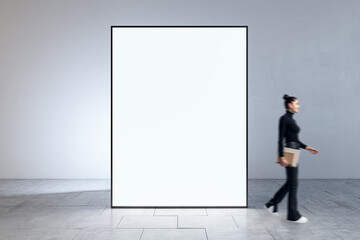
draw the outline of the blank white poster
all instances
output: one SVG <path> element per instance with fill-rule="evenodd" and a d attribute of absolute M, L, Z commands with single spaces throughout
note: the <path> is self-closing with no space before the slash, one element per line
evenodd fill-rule
<path fill-rule="evenodd" d="M 247 27 L 218 27 L 190 26 L 186 27 L 172 26 L 157 27 L 143 26 L 112 26 L 112 43 L 111 124 L 111 172 L 111 191 L 112 207 L 247 207 Z"/>

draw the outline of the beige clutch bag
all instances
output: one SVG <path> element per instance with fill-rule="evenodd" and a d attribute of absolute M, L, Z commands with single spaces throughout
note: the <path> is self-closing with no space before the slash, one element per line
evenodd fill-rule
<path fill-rule="evenodd" d="M 284 147 L 284 156 L 288 162 L 291 166 L 296 167 L 298 163 L 300 152 L 300 150 L 298 149 L 296 149 Z M 280 163 L 279 153 L 277 153 L 276 163 Z"/>

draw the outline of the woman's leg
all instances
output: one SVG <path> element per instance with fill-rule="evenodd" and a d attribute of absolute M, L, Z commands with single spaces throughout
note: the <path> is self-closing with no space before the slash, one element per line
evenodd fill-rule
<path fill-rule="evenodd" d="M 288 214 L 287 219 L 293 221 L 294 221 L 298 220 L 301 216 L 299 212 L 297 210 L 297 197 L 298 177 L 298 170 L 299 166 L 295 167 L 294 167 L 288 166 L 290 167 L 286 167 L 287 177 L 288 198 Z"/>
<path fill-rule="evenodd" d="M 280 203 L 285 196 L 288 191 L 288 181 L 286 181 L 280 189 L 275 193 L 273 198 L 270 201 L 276 204 Z"/>
<path fill-rule="evenodd" d="M 275 208 L 274 211 L 277 211 L 277 204 L 280 203 L 285 196 L 289 189 L 288 186 L 288 181 L 289 183 L 288 177 L 288 173 L 287 175 L 287 179 L 286 181 L 280 189 L 276 192 L 271 200 L 266 204 L 268 206 L 266 207 L 273 206 L 274 204 Z"/>

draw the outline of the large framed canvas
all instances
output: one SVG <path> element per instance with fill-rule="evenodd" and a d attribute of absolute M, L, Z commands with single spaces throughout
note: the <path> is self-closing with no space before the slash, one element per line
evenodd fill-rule
<path fill-rule="evenodd" d="M 247 51 L 248 28 L 244 26 L 111 26 L 111 207 L 131 208 L 138 207 L 247 207 L 248 189 L 248 126 L 248 106 L 247 97 L 248 81 Z"/>

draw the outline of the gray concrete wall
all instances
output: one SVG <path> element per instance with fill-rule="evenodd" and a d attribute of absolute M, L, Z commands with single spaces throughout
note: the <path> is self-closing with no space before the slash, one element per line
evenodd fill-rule
<path fill-rule="evenodd" d="M 286 93 L 298 97 L 301 105 L 300 111 L 294 117 L 301 128 L 300 139 L 305 143 L 320 150 L 317 156 L 303 150 L 301 154 L 299 178 L 358 178 L 360 148 L 358 144 L 360 115 L 357 104 L 357 98 L 360 87 L 359 75 L 360 71 L 360 16 L 358 12 L 360 5 L 358 1 L 311 0 L 301 1 L 258 0 L 237 1 L 57 1 L 0 0 L 0 178 L 110 178 L 110 25 L 247 25 L 249 36 L 249 77 L 248 81 L 249 123 L 249 178 L 284 178 L 284 169 L 274 163 L 276 151 L 278 119 L 284 112 L 282 95 Z"/>

